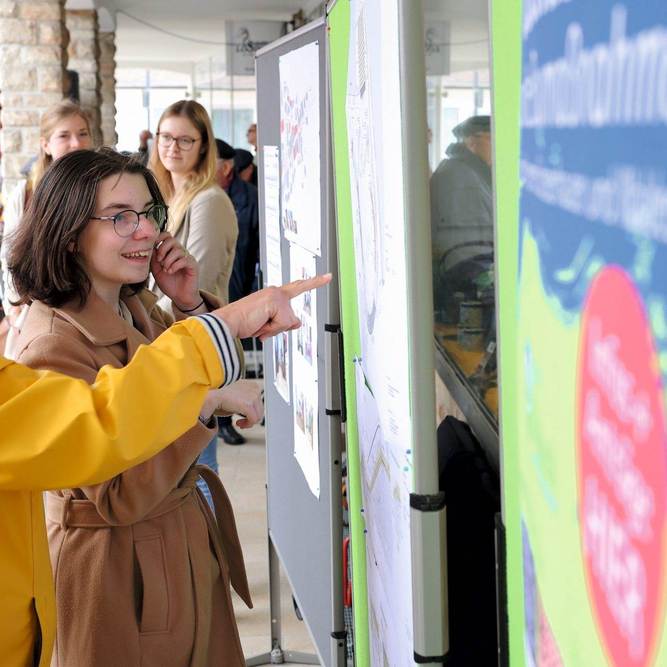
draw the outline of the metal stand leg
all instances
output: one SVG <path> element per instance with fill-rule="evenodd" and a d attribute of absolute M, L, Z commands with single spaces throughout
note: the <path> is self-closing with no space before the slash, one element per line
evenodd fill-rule
<path fill-rule="evenodd" d="M 285 661 L 300 664 L 320 665 L 316 655 L 290 651 L 282 649 L 280 582 L 280 566 L 279 559 L 270 537 L 268 541 L 270 601 L 271 651 L 246 659 L 246 667 L 254 667 L 265 665 L 283 664 Z"/>

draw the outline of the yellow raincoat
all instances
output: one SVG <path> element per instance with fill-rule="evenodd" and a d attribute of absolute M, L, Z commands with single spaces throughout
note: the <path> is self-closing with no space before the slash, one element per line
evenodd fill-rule
<path fill-rule="evenodd" d="M 41 490 L 76 487 L 100 483 L 150 457 L 189 428 L 196 420 L 207 390 L 223 384 L 224 374 L 219 352 L 203 325 L 191 319 L 173 326 L 150 346 L 140 348 L 129 365 L 122 369 L 102 368 L 94 385 L 56 374 L 31 370 L 0 357 L 0 664 L 15 667 L 30 665 L 41 633 L 41 667 L 48 667 L 54 638 L 55 620 L 54 590 L 47 543 Z"/>

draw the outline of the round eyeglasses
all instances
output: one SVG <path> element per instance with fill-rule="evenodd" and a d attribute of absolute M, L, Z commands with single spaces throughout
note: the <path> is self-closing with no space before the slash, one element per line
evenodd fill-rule
<path fill-rule="evenodd" d="M 113 221 L 114 230 L 119 237 L 129 237 L 139 228 L 140 216 L 144 216 L 148 221 L 152 223 L 159 232 L 163 231 L 167 222 L 167 215 L 168 207 L 160 204 L 156 204 L 141 212 L 138 212 L 131 209 L 121 211 L 113 216 L 94 216 L 90 219 L 97 220 L 104 220 Z"/>
<path fill-rule="evenodd" d="M 165 147 L 171 146 L 175 141 L 179 149 L 185 151 L 189 151 L 197 141 L 200 141 L 200 138 L 194 138 L 187 136 L 174 137 L 167 133 L 158 133 L 158 140 L 159 144 Z"/>

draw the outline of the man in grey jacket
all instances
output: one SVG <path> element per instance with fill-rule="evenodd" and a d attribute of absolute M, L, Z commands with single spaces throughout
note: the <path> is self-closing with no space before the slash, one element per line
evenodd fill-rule
<path fill-rule="evenodd" d="M 492 152 L 489 116 L 473 116 L 456 126 L 453 131 L 457 141 L 446 149 L 447 158 L 442 161 L 432 176 L 430 184 L 434 288 L 436 314 L 440 312 L 445 321 L 457 316 L 452 311 L 454 293 L 459 293 L 465 298 L 478 298 L 476 280 L 482 274 L 489 271 L 493 261 L 493 205 L 491 168 Z"/>

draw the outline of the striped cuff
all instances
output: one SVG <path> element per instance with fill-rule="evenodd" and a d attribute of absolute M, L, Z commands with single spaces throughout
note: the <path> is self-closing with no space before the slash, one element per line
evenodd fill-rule
<path fill-rule="evenodd" d="M 212 314 L 207 313 L 200 315 L 194 316 L 193 319 L 197 319 L 202 323 L 209 334 L 217 350 L 224 373 L 225 378 L 222 386 L 230 385 L 241 377 L 242 366 L 234 339 L 223 320 Z"/>

